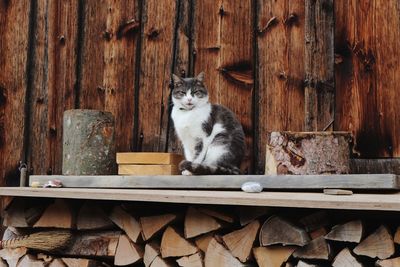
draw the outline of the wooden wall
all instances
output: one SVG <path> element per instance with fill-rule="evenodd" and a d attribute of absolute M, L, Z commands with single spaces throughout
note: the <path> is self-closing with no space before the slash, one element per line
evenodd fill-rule
<path fill-rule="evenodd" d="M 213 1 L 195 0 L 22 0 L 18 1 L 0 0 L 0 177 L 9 184 L 17 184 L 19 161 L 27 162 L 32 174 L 56 174 L 61 172 L 62 134 L 62 116 L 64 110 L 74 108 L 91 108 L 111 111 L 116 117 L 118 151 L 179 151 L 179 145 L 173 134 L 169 117 L 170 77 L 172 72 L 188 76 L 204 70 L 212 101 L 226 105 L 234 111 L 240 119 L 245 130 L 248 150 L 244 168 L 251 173 L 263 173 L 265 137 L 266 131 L 277 130 L 311 130 L 351 130 L 356 137 L 356 148 L 361 157 L 400 157 L 399 129 L 398 125 L 400 93 L 397 87 L 400 82 L 399 68 L 400 7 L 397 0 L 354 1 L 340 0 L 217 0 Z M 335 17 L 334 37 L 329 32 L 329 19 Z M 323 38 L 328 34 L 325 44 L 310 41 L 311 37 Z M 317 82 L 310 83 L 309 76 Z"/>

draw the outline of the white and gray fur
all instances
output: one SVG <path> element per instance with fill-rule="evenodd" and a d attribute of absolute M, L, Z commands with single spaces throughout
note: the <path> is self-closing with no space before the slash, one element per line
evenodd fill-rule
<path fill-rule="evenodd" d="M 210 104 L 209 99 L 208 92 L 204 84 L 204 74 L 203 72 L 194 78 L 183 78 L 173 75 L 174 87 L 172 94 L 173 107 L 171 115 L 177 135 L 182 143 L 184 150 L 185 160 L 180 163 L 180 169 L 183 175 L 232 174 L 240 174 L 240 165 L 245 153 L 245 139 L 242 127 L 232 111 L 221 105 Z"/>

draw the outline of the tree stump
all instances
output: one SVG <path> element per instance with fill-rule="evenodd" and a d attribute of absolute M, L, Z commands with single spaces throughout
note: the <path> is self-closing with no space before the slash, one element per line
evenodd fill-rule
<path fill-rule="evenodd" d="M 349 173 L 350 169 L 350 148 L 351 134 L 346 132 L 269 132 L 267 138 L 266 161 L 266 167 L 265 174 L 269 175 L 284 174 L 294 174 L 298 175 L 313 174 L 338 174 Z"/>
<path fill-rule="evenodd" d="M 63 175 L 95 175 L 116 174 L 116 157 L 114 136 L 115 134 L 115 123 L 113 115 L 109 112 L 94 110 L 74 109 L 76 110 L 69 110 L 64 112 L 63 149 L 63 160 L 62 171 Z"/>

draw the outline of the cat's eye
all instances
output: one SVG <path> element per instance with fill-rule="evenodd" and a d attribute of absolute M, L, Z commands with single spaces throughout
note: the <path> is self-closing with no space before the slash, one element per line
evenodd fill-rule
<path fill-rule="evenodd" d="M 178 91 L 173 94 L 179 97 L 182 97 L 186 94 L 182 91 Z"/>
<path fill-rule="evenodd" d="M 203 95 L 200 91 L 196 91 L 198 92 L 195 92 L 195 96 L 200 98 L 204 96 Z"/>

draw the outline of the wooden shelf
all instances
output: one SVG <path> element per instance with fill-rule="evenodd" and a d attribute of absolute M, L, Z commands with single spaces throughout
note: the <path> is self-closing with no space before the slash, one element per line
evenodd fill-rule
<path fill-rule="evenodd" d="M 346 196 L 326 195 L 322 193 L 300 192 L 276 192 L 246 193 L 239 191 L 211 191 L 189 190 L 156 190 L 134 189 L 99 189 L 77 188 L 41 188 L 19 187 L 2 187 L 0 190 L 0 196 L 33 197 L 79 199 L 114 200 L 154 202 L 183 203 L 210 204 L 238 205 L 257 206 L 283 207 L 341 209 L 393 211 L 400 211 L 400 193 L 374 194 L 355 194 Z"/>

